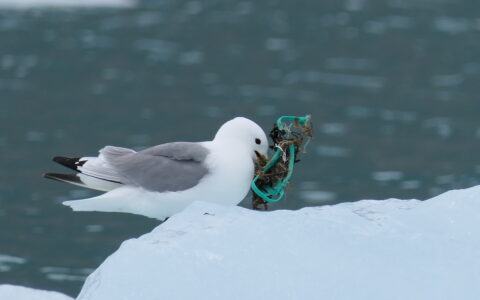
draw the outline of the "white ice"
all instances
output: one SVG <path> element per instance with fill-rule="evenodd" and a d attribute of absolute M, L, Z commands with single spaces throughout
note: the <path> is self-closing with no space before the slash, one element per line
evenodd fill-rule
<path fill-rule="evenodd" d="M 25 287 L 6 284 L 2 284 L 0 287 L 0 299 L 11 300 L 74 300 L 72 298 L 60 293 L 51 291 L 46 291 L 29 288 Z"/>
<path fill-rule="evenodd" d="M 426 201 L 389 199 L 381 201 L 370 200 L 290 211 L 259 212 L 232 206 L 222 206 L 212 203 L 196 202 L 149 233 L 137 239 L 128 240 L 93 273 L 89 276 L 78 298 L 82 300 L 131 299 L 273 299 L 398 300 L 427 299 L 478 300 L 480 292 L 480 186 L 467 189 L 451 191 Z"/>

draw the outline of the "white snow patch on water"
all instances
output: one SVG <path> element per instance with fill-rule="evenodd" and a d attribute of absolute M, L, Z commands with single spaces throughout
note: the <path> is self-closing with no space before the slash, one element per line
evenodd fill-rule
<path fill-rule="evenodd" d="M 398 180 L 402 179 L 403 175 L 403 173 L 399 171 L 380 171 L 376 172 L 373 172 L 372 174 L 372 178 L 377 181 L 381 181 L 381 182 Z"/>
<path fill-rule="evenodd" d="M 300 192 L 300 197 L 305 201 L 318 204 L 324 202 L 331 201 L 335 200 L 337 196 L 335 193 L 327 191 L 315 190 L 305 190 Z"/>
<path fill-rule="evenodd" d="M 8 255 L 0 254 L 0 272 L 7 272 L 11 270 L 13 265 L 17 264 L 15 265 L 24 264 L 26 261 L 26 259 L 24 258 L 13 256 Z"/>
<path fill-rule="evenodd" d="M 56 292 L 39 290 L 25 287 L 6 284 L 2 284 L 4 285 L 0 285 L 0 299 L 11 300 L 72 300 L 74 299 L 63 294 Z"/>

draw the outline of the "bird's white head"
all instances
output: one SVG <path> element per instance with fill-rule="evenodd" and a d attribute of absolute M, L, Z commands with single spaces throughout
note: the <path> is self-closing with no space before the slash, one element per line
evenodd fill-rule
<path fill-rule="evenodd" d="M 217 132 L 213 141 L 233 141 L 240 142 L 251 150 L 251 154 L 253 159 L 257 158 L 258 153 L 267 156 L 268 148 L 268 141 L 265 133 L 259 125 L 249 119 L 242 117 L 237 117 L 223 124 Z"/>

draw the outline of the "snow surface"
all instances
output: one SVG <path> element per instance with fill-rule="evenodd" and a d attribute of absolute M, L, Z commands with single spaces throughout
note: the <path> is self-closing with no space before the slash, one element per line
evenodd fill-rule
<path fill-rule="evenodd" d="M 0 0 L 0 9 L 2 8 L 17 9 L 32 8 L 51 7 L 49 8 L 60 7 L 131 7 L 136 4 L 136 0 Z"/>
<path fill-rule="evenodd" d="M 329 206 L 306 208 L 296 211 L 259 212 L 237 207 L 220 206 L 210 203 L 197 202 L 140 238 L 128 240 L 93 273 L 88 278 L 79 296 L 78 300 L 109 299 L 230 299 L 333 299 L 337 300 L 382 299 L 447 299 L 478 300 L 480 292 L 480 185 L 469 189 L 452 191 L 426 201 L 389 199 L 384 201 L 366 200 Z"/>
<path fill-rule="evenodd" d="M 0 299 L 11 300 L 73 300 L 73 298 L 67 296 L 57 292 L 37 290 L 35 289 L 25 287 L 6 284 L 2 284 L 0 287 Z"/>

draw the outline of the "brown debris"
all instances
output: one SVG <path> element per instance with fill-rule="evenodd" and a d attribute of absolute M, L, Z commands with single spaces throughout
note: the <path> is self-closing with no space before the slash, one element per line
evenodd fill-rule
<path fill-rule="evenodd" d="M 270 146 L 272 150 L 276 151 L 280 148 L 283 152 L 282 156 L 275 165 L 270 168 L 267 173 L 263 173 L 263 170 L 269 161 L 267 157 L 260 155 L 255 162 L 255 176 L 260 176 L 256 183 L 259 188 L 263 190 L 265 186 L 273 187 L 287 176 L 290 157 L 288 149 L 290 145 L 295 144 L 296 148 L 295 155 L 295 163 L 299 162 L 298 157 L 299 152 L 305 153 L 305 148 L 312 137 L 313 132 L 309 121 L 306 127 L 301 126 L 295 121 L 288 130 L 280 130 L 275 123 L 274 126 L 270 133 L 274 146 Z M 268 202 L 263 199 L 254 192 L 252 192 L 252 208 L 255 210 L 268 210 Z"/>

